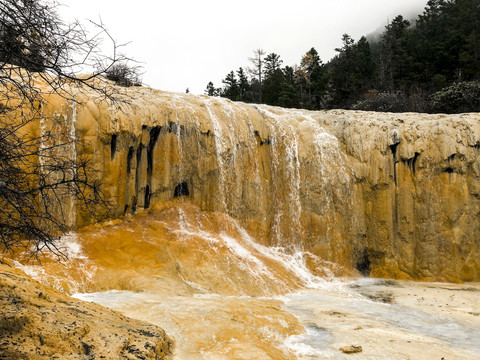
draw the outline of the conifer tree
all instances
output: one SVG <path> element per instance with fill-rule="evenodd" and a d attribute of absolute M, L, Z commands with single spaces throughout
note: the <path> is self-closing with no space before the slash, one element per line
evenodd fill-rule
<path fill-rule="evenodd" d="M 244 69 L 241 67 L 237 70 L 238 82 L 239 94 L 238 99 L 239 101 L 248 102 L 250 101 L 251 97 L 251 86 L 245 73 Z"/>
<path fill-rule="evenodd" d="M 206 94 L 204 95 L 213 96 L 219 96 L 220 94 L 220 89 L 215 87 L 213 83 L 213 82 L 210 81 L 207 85 L 207 86 L 204 92 Z"/>
<path fill-rule="evenodd" d="M 240 89 L 236 79 L 234 71 L 230 71 L 222 82 L 224 85 L 224 87 L 221 93 L 221 96 L 224 97 L 231 99 L 229 100 L 237 101 L 239 97 L 240 91 Z"/>

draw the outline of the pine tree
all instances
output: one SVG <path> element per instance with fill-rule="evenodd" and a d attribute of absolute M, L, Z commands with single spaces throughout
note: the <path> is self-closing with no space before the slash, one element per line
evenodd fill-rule
<path fill-rule="evenodd" d="M 206 94 L 204 95 L 213 96 L 219 96 L 220 94 L 220 89 L 215 87 L 213 83 L 213 82 L 210 81 L 207 85 L 207 86 L 204 92 Z"/>
<path fill-rule="evenodd" d="M 300 66 L 295 73 L 295 78 L 297 86 L 300 88 L 300 103 L 304 108 L 319 109 L 320 99 L 325 89 L 324 70 L 321 60 L 315 48 L 311 48 L 302 58 Z"/>
<path fill-rule="evenodd" d="M 410 25 L 409 21 L 404 19 L 401 15 L 398 15 L 390 24 L 386 26 L 386 30 L 383 34 L 381 44 L 382 48 L 381 69 L 381 74 L 380 75 L 383 88 L 391 92 L 399 88 L 396 80 L 404 79 L 406 74 L 407 62 L 408 54 L 405 45 L 405 38 L 406 32 Z"/>
<path fill-rule="evenodd" d="M 251 86 L 245 73 L 244 69 L 241 67 L 237 70 L 238 82 L 239 94 L 238 99 L 239 101 L 248 102 L 251 100 Z"/>
<path fill-rule="evenodd" d="M 284 83 L 284 75 L 280 67 L 283 62 L 278 54 L 272 53 L 265 57 L 264 62 L 265 76 L 263 88 L 263 99 L 264 103 L 271 105 L 280 105 L 280 101 L 279 101 L 281 89 Z"/>
<path fill-rule="evenodd" d="M 280 58 L 280 55 L 273 53 L 271 53 L 265 57 L 264 62 L 265 75 L 267 76 L 270 75 L 276 71 L 279 70 L 283 62 Z"/>
<path fill-rule="evenodd" d="M 229 100 L 237 101 L 239 97 L 240 93 L 240 91 L 234 71 L 231 71 L 222 81 L 223 85 L 224 83 L 224 87 L 221 92 L 221 96 L 224 97 L 231 99 Z"/>
<path fill-rule="evenodd" d="M 300 107 L 300 91 L 295 82 L 295 69 L 289 66 L 285 66 L 282 70 L 283 76 L 283 81 L 281 86 L 279 90 L 278 99 L 278 105 L 283 107 L 292 108 L 296 108 Z"/>
<path fill-rule="evenodd" d="M 373 77 L 374 65 L 370 49 L 369 43 L 364 36 L 356 43 L 350 35 L 344 34 L 342 37 L 343 46 L 335 50 L 339 53 L 334 60 L 329 63 L 329 69 L 332 98 L 331 106 L 337 107 L 342 106 L 348 107 L 353 103 L 371 86 Z"/>

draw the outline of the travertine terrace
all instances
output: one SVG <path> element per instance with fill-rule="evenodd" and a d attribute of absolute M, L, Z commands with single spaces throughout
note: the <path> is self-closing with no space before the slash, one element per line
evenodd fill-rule
<path fill-rule="evenodd" d="M 309 251 L 322 258 L 375 276 L 408 279 L 460 281 L 478 281 L 480 277 L 479 215 L 480 207 L 480 114 L 445 115 L 372 113 L 337 110 L 314 112 L 232 102 L 219 98 L 168 93 L 145 88 L 125 89 L 132 101 L 120 111 L 103 102 L 85 98 L 82 105 L 73 106 L 52 98 L 44 112 L 55 114 L 73 127 L 80 140 L 75 149 L 76 156 L 92 156 L 100 173 L 104 192 L 114 203 L 114 217 L 122 217 L 185 195 L 202 210 L 226 213 L 240 222 L 259 243 Z M 76 212 L 76 224 L 80 226 L 90 221 L 84 214 Z"/>

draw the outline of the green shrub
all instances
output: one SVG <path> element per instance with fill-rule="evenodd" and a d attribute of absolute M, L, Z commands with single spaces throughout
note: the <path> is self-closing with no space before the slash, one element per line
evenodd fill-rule
<path fill-rule="evenodd" d="M 392 92 L 388 93 L 372 93 L 368 98 L 359 101 L 352 106 L 352 109 L 357 110 L 373 111 L 386 112 L 403 112 L 408 111 L 408 99 L 403 93 L 399 92 Z"/>
<path fill-rule="evenodd" d="M 476 112 L 480 112 L 480 82 L 476 81 L 470 82 L 459 82 L 444 88 L 430 96 L 430 111 L 437 113 L 453 113 Z"/>

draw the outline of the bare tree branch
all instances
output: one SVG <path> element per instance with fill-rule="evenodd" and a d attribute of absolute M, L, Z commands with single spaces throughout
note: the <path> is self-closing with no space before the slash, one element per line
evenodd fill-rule
<path fill-rule="evenodd" d="M 41 252 L 46 250 L 63 257 L 55 242 L 68 229 L 73 221 L 65 203 L 95 216 L 108 211 L 109 205 L 100 188 L 99 175 L 94 169 L 91 158 L 72 156 L 77 141 L 74 132 L 59 138 L 52 129 L 45 128 L 40 135 L 26 135 L 27 129 L 43 122 L 54 123 L 57 119 L 45 117 L 43 107 L 49 96 L 55 94 L 65 99 L 66 103 L 78 104 L 81 96 L 94 94 L 97 98 L 106 100 L 117 107 L 129 101 L 123 90 L 102 76 L 114 70 L 122 69 L 127 70 L 126 77 L 134 86 L 140 82 L 137 66 L 130 67 L 128 58 L 118 51 L 123 45 L 118 45 L 101 21 L 92 23 L 97 32 L 91 37 L 83 25 L 76 21 L 67 25 L 57 14 L 57 2 L 46 0 L 1 0 L 0 5 L 0 253 L 8 253 L 20 248 L 26 248 L 34 259 Z M 112 52 L 111 56 L 102 55 L 100 45 L 105 37 L 112 43 Z"/>

